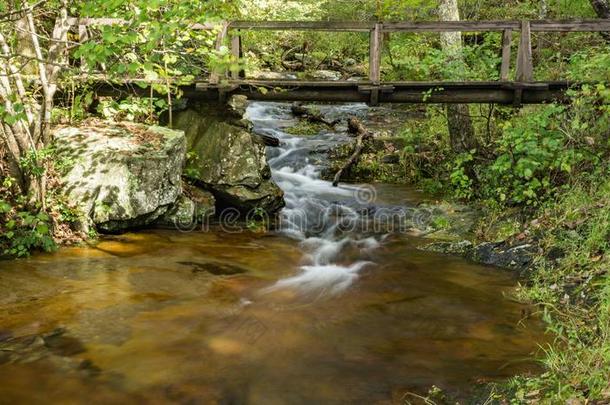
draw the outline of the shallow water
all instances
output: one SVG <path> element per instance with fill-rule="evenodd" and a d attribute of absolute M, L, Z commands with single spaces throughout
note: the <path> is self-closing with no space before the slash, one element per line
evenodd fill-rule
<path fill-rule="evenodd" d="M 226 233 L 217 226 L 199 232 L 151 231 L 104 238 L 96 245 L 63 249 L 57 253 L 37 255 L 27 260 L 0 262 L 0 403 L 88 403 L 221 403 L 225 404 L 402 403 L 408 393 L 424 393 L 434 384 L 459 397 L 467 396 L 477 382 L 502 379 L 520 373 L 537 371 L 533 355 L 544 339 L 539 321 L 523 318 L 529 309 L 506 298 L 517 283 L 510 273 L 415 249 L 424 240 L 410 232 L 387 232 L 338 229 L 338 218 L 360 225 L 371 219 L 362 215 L 361 206 L 413 206 L 426 196 L 403 186 L 377 185 L 373 201 L 357 201 L 363 187 L 351 185 L 336 190 L 318 178 L 319 165 L 311 161 L 310 151 L 318 145 L 341 139 L 342 135 L 329 133 L 305 139 L 292 139 L 280 130 L 289 121 L 284 104 L 255 104 L 251 111 L 256 130 L 274 133 L 284 141 L 284 147 L 269 153 L 275 179 L 285 188 L 288 202 L 279 231 Z M 347 111 L 364 113 L 361 106 L 346 106 Z"/>
<path fill-rule="evenodd" d="M 407 392 L 421 392 L 433 384 L 455 392 L 466 392 L 474 382 L 507 377 L 534 368 L 531 355 L 542 338 L 535 322 L 519 324 L 524 308 L 503 297 L 516 283 L 508 273 L 446 257 L 414 250 L 419 239 L 401 235 L 390 238 L 368 258 L 378 264 L 364 269 L 357 281 L 341 295 L 303 296 L 290 289 L 262 292 L 278 279 L 292 275 L 300 265 L 302 253 L 292 238 L 248 233 L 230 235 L 213 232 L 183 234 L 169 231 L 157 231 L 109 238 L 94 247 L 64 249 L 56 255 L 40 255 L 28 260 L 0 263 L 0 323 L 3 337 L 29 336 L 64 328 L 68 348 L 77 343 L 84 347 L 77 354 L 44 351 L 41 359 L 27 364 L 3 364 L 0 368 L 0 397 L 10 403 L 40 400 L 85 402 L 90 395 L 126 402 L 212 402 L 269 404 L 322 403 L 369 403 L 398 400 Z M 93 373 L 80 365 L 86 360 L 100 371 Z"/>

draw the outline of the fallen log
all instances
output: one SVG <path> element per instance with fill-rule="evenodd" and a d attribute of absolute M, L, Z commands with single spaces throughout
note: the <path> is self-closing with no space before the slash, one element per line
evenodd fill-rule
<path fill-rule="evenodd" d="M 292 104 L 291 110 L 292 114 L 297 117 L 302 118 L 314 123 L 321 123 L 326 125 L 332 128 L 336 126 L 340 122 L 340 118 L 332 121 L 328 120 L 320 113 L 312 110 L 299 103 Z"/>
<path fill-rule="evenodd" d="M 344 172 L 354 165 L 358 163 L 360 156 L 365 145 L 366 140 L 370 139 L 372 135 L 356 117 L 350 117 L 348 121 L 348 131 L 351 133 L 356 135 L 356 140 L 353 153 L 346 163 L 341 168 L 335 175 L 332 183 L 334 187 L 337 187 Z"/>

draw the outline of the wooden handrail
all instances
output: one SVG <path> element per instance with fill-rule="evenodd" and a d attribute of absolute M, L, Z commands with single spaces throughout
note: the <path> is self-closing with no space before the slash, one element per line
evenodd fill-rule
<path fill-rule="evenodd" d="M 571 20 L 567 21 L 555 20 L 509 21 L 418 21 L 404 22 L 344 21 L 245 21 L 198 23 L 187 25 L 186 29 L 197 30 L 218 31 L 215 47 L 218 51 L 230 39 L 231 54 L 236 58 L 242 58 L 242 49 L 241 30 L 307 31 L 346 32 L 364 32 L 370 34 L 369 57 L 369 80 L 372 85 L 362 90 L 370 93 L 370 104 L 375 105 L 379 99 L 380 92 L 386 91 L 381 80 L 381 58 L 383 33 L 410 32 L 414 33 L 431 32 L 502 32 L 502 57 L 499 77 L 501 82 L 509 83 L 512 38 L 513 32 L 521 32 L 517 57 L 515 83 L 525 84 L 534 82 L 531 38 L 533 32 L 610 32 L 610 19 L 597 19 L 595 20 Z M 80 40 L 87 40 L 87 26 L 128 25 L 128 20 L 117 18 L 72 18 L 67 19 L 69 24 L 78 28 Z M 235 72 L 230 76 L 228 71 L 223 73 L 211 72 L 209 82 L 212 86 L 218 86 L 222 79 L 237 79 L 246 77 L 244 72 Z M 516 86 L 514 102 L 520 105 L 523 95 L 523 86 Z"/>
<path fill-rule="evenodd" d="M 229 23 L 229 29 L 258 30 L 298 30 L 331 31 L 365 32 L 374 30 L 377 24 L 381 24 L 381 32 L 450 32 L 454 31 L 475 32 L 483 32 L 504 31 L 510 29 L 516 31 L 520 30 L 522 21 L 445 21 L 397 22 L 323 21 L 234 21 Z M 531 32 L 599 32 L 610 31 L 610 19 L 591 19 L 589 20 L 529 20 Z M 116 18 L 80 18 L 72 17 L 68 19 L 68 23 L 73 26 L 113 25 L 128 24 L 127 20 Z M 215 23 L 193 24 L 187 27 L 194 30 L 213 30 L 221 26 L 222 22 Z"/>

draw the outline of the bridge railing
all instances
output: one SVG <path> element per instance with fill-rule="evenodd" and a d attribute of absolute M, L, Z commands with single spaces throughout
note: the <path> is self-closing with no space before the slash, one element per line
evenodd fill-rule
<path fill-rule="evenodd" d="M 242 43 L 241 30 L 308 31 L 347 32 L 368 32 L 370 36 L 369 55 L 369 80 L 374 84 L 381 83 L 381 66 L 383 34 L 405 32 L 413 33 L 448 32 L 502 32 L 502 59 L 499 77 L 501 81 L 508 81 L 512 54 L 512 32 L 520 32 L 517 54 L 517 61 L 515 82 L 533 82 L 532 39 L 532 32 L 603 32 L 610 31 L 610 20 L 577 20 L 563 21 L 543 20 L 525 21 L 447 21 L 425 22 L 378 22 L 334 21 L 237 21 L 220 23 L 192 24 L 187 28 L 193 30 L 218 30 L 215 47 L 220 50 L 230 36 L 230 50 L 236 58 L 242 57 Z M 78 28 L 80 41 L 87 41 L 87 26 L 114 25 L 127 24 L 125 20 L 114 18 L 71 18 L 68 22 Z M 209 80 L 213 84 L 219 82 L 220 76 L 213 72 Z M 243 78 L 243 72 L 234 72 L 230 77 L 236 79 Z M 229 77 L 228 72 L 223 75 Z"/>
<path fill-rule="evenodd" d="M 217 23 L 193 24 L 185 28 L 193 30 L 217 31 L 215 46 L 217 51 L 228 44 L 232 55 L 237 59 L 243 59 L 242 32 L 248 30 L 354 32 L 368 33 L 370 38 L 369 45 L 369 73 L 368 82 L 359 87 L 370 96 L 370 104 L 377 104 L 380 92 L 387 90 L 391 92 L 392 83 L 386 85 L 381 79 L 382 45 L 384 33 L 428 33 L 459 32 L 502 32 L 501 58 L 499 82 L 511 84 L 515 91 L 515 103 L 520 105 L 523 89 L 537 85 L 534 81 L 534 69 L 532 53 L 532 33 L 553 32 L 610 32 L 610 20 L 581 20 L 559 21 L 552 20 L 496 21 L 446 21 L 424 22 L 368 22 L 346 21 L 237 21 Z M 70 18 L 69 23 L 78 28 L 80 41 L 87 41 L 87 27 L 108 25 L 127 24 L 125 20 L 113 18 Z M 221 72 L 212 71 L 207 82 L 201 85 L 206 88 L 217 86 L 220 92 L 225 91 L 219 88 L 225 86 L 220 79 L 226 79 L 237 83 L 245 81 L 245 71 Z M 514 79 L 510 81 L 511 61 L 513 57 L 513 35 L 516 31 L 520 33 L 518 44 Z M 434 87 L 435 83 L 442 87 L 443 82 L 429 82 L 430 87 Z M 484 82 L 466 82 L 475 84 Z"/>

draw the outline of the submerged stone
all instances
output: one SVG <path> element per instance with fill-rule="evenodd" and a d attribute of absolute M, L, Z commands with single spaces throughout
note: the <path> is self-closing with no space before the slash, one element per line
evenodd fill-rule
<path fill-rule="evenodd" d="M 192 268 L 192 273 L 209 273 L 215 275 L 231 275 L 242 274 L 247 272 L 247 270 L 241 267 L 230 264 L 217 262 L 206 262 L 202 263 L 198 262 L 179 262 L 177 263 Z"/>

